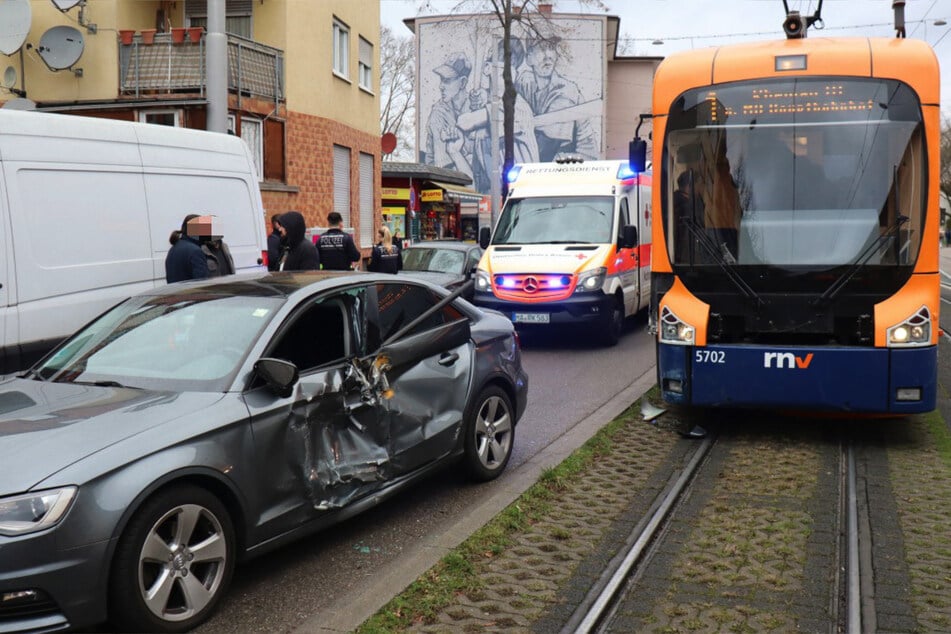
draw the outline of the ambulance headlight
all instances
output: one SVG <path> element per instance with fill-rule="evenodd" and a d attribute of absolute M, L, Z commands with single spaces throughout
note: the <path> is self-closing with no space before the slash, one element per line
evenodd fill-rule
<path fill-rule="evenodd" d="M 579 274 L 578 281 L 574 292 L 589 292 L 601 290 L 606 274 L 606 267 L 599 267 Z"/>
<path fill-rule="evenodd" d="M 488 273 L 478 268 L 475 275 L 475 290 L 481 292 L 487 292 L 491 291 L 491 282 Z"/>
<path fill-rule="evenodd" d="M 659 334 L 661 343 L 680 345 L 693 345 L 695 340 L 695 328 L 679 318 L 665 306 L 661 312 L 659 328 Z"/>
<path fill-rule="evenodd" d="M 929 345 L 931 341 L 931 318 L 929 309 L 923 306 L 916 313 L 897 324 L 887 330 L 887 347 L 912 347 Z"/>

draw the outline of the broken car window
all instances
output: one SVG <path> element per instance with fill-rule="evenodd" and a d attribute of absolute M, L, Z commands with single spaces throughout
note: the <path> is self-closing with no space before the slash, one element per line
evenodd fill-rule
<path fill-rule="evenodd" d="M 302 374 L 317 367 L 346 359 L 350 351 L 350 333 L 347 306 L 347 296 L 334 296 L 327 298 L 322 298 L 294 317 L 290 323 L 283 331 L 267 356 L 283 359 L 295 364 Z"/>
<path fill-rule="evenodd" d="M 379 315 L 381 340 L 384 341 L 404 326 L 434 306 L 441 298 L 426 288 L 409 284 L 385 283 L 376 285 Z M 416 334 L 465 317 L 460 311 L 451 305 L 447 305 L 441 310 L 435 312 L 414 328 L 411 334 Z"/>

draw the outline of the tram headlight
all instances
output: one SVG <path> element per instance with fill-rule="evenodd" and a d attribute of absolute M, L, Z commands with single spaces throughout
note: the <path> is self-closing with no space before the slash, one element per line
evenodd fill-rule
<path fill-rule="evenodd" d="M 604 266 L 580 273 L 578 281 L 574 292 L 590 292 L 599 290 L 602 288 L 607 270 Z"/>
<path fill-rule="evenodd" d="M 931 320 L 930 311 L 923 305 L 916 313 L 897 324 L 887 329 L 887 347 L 912 347 L 929 345 L 931 341 Z"/>
<path fill-rule="evenodd" d="M 490 278 L 487 272 L 481 269 L 477 269 L 475 277 L 475 290 L 481 292 L 491 292 L 491 283 Z"/>
<path fill-rule="evenodd" d="M 665 343 L 677 345 L 693 345 L 695 340 L 695 328 L 683 321 L 665 306 L 662 310 L 659 322 L 659 333 L 661 343 Z"/>

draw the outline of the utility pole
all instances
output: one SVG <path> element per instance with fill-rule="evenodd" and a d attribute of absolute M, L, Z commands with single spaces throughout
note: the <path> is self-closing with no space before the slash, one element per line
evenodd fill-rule
<path fill-rule="evenodd" d="M 207 0 L 207 17 L 208 31 L 205 38 L 206 72 L 206 86 L 208 103 L 207 112 L 206 129 L 214 132 L 228 133 L 228 78 L 227 39 L 225 32 L 225 22 L 226 10 L 225 0 Z"/>
<path fill-rule="evenodd" d="M 497 78 L 497 71 L 500 61 L 492 60 L 491 64 L 488 111 L 489 115 L 490 167 L 491 226 L 494 230 L 501 206 L 501 179 L 499 159 L 498 109 Z"/>

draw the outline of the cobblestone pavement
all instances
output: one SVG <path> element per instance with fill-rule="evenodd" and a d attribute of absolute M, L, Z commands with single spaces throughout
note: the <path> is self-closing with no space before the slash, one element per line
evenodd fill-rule
<path fill-rule="evenodd" d="M 594 579 L 607 561 L 592 562 L 588 559 L 605 537 L 616 528 L 615 520 L 636 508 L 643 514 L 654 496 L 661 490 L 666 479 L 657 473 L 658 468 L 669 463 L 690 446 L 676 434 L 640 421 L 638 416 L 632 416 L 616 437 L 610 454 L 597 462 L 584 476 L 571 483 L 551 516 L 517 537 L 516 543 L 497 556 L 476 563 L 484 586 L 478 592 L 457 596 L 455 602 L 440 613 L 436 623 L 415 625 L 412 632 L 529 632 L 552 614 L 557 614 L 560 603 L 559 589 L 584 564 Z"/>

